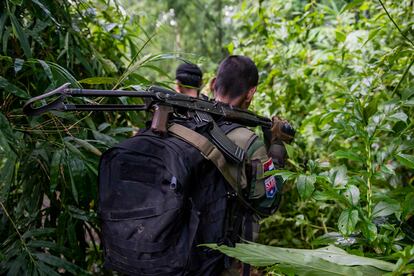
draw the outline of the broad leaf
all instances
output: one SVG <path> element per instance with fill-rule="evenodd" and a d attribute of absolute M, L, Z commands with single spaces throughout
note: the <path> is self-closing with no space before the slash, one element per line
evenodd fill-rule
<path fill-rule="evenodd" d="M 344 195 L 352 205 L 356 206 L 358 204 L 360 196 L 360 192 L 357 186 L 353 185 L 350 185 L 344 193 Z"/>
<path fill-rule="evenodd" d="M 357 223 L 359 219 L 358 212 L 357 210 L 348 209 L 343 211 L 342 212 L 338 220 L 338 228 L 342 234 L 346 235 L 347 236 L 351 234 L 354 230 Z"/>
<path fill-rule="evenodd" d="M 377 228 L 375 224 L 370 221 L 367 220 L 362 222 L 361 229 L 364 236 L 366 238 L 370 241 L 372 242 L 373 241 L 377 238 Z"/>
<path fill-rule="evenodd" d="M 316 181 L 316 177 L 313 175 L 299 175 L 297 179 L 296 180 L 296 186 L 301 197 L 305 199 L 309 198 L 312 194 L 314 190 L 315 189 L 314 184 Z"/>
<path fill-rule="evenodd" d="M 374 218 L 377 217 L 388 216 L 400 210 L 400 204 L 399 206 L 398 202 L 390 202 L 382 201 L 375 205 L 373 212 L 373 216 Z"/>
<path fill-rule="evenodd" d="M 252 243 L 247 244 L 236 244 L 236 247 L 220 246 L 212 244 L 204 245 L 205 246 L 218 250 L 230 256 L 255 266 L 267 266 L 277 264 L 282 268 L 293 268 L 296 275 L 382 275 L 387 271 L 391 271 L 396 267 L 393 264 L 378 260 L 349 254 L 345 251 L 334 246 L 330 246 L 314 250 L 297 249 L 274 247 Z"/>

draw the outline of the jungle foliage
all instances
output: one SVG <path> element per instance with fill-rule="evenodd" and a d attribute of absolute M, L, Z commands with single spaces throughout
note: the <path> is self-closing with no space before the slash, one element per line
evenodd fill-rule
<path fill-rule="evenodd" d="M 285 170 L 277 172 L 286 179 L 284 200 L 280 211 L 263 221 L 259 242 L 278 248 L 245 244 L 225 252 L 258 266 L 266 266 L 269 273 L 299 274 L 312 273 L 306 265 L 309 260 L 323 266 L 328 260 L 321 258 L 322 246 L 348 260 L 372 266 L 361 271 L 392 271 L 397 275 L 413 270 L 414 248 L 414 166 L 413 117 L 414 93 L 413 87 L 414 64 L 413 1 L 357 0 L 304 1 L 298 0 L 224 1 L 136 1 L 82 0 L 8 0 L 0 2 L 0 218 L 0 273 L 10 275 L 103 274 L 96 201 L 97 193 L 96 179 L 99 156 L 109 147 L 134 133 L 146 120 L 145 114 L 133 112 L 117 113 L 66 113 L 56 112 L 30 118 L 23 115 L 21 108 L 25 100 L 68 81 L 73 87 L 130 88 L 142 85 L 159 84 L 168 85 L 179 58 L 185 57 L 199 63 L 208 77 L 212 75 L 216 64 L 228 53 L 249 55 L 259 66 L 260 84 L 252 109 L 260 114 L 269 116 L 277 114 L 291 121 L 298 131 L 295 143 L 288 146 L 289 164 Z M 278 257 L 287 247 L 320 250 L 290 251 L 295 258 L 304 261 L 295 266 Z M 358 274 L 361 270 L 344 268 L 345 272 Z M 257 257 L 261 252 L 269 257 L 265 260 Z M 132 103 L 132 99 L 120 99 L 124 103 Z"/>

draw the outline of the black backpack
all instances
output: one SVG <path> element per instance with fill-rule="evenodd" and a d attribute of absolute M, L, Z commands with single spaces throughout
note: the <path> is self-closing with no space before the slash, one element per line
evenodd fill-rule
<path fill-rule="evenodd" d="M 99 181 L 99 212 L 102 222 L 102 238 L 105 260 L 105 267 L 130 275 L 218 275 L 224 268 L 224 255 L 206 248 L 197 247 L 199 243 L 211 242 L 215 243 L 225 242 L 229 235 L 234 236 L 233 229 L 228 228 L 229 222 L 229 203 L 235 201 L 231 194 L 232 189 L 212 163 L 204 158 L 198 149 L 180 139 L 170 135 L 163 137 L 154 134 L 149 130 L 145 130 L 136 136 L 126 140 L 105 152 L 101 158 Z M 227 126 L 226 132 L 236 128 Z"/>

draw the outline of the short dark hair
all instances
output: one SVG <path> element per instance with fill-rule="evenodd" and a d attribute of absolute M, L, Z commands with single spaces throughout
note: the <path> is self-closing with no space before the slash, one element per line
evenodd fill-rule
<path fill-rule="evenodd" d="M 178 66 L 176 70 L 176 78 L 179 82 L 185 86 L 188 86 L 196 88 L 200 88 L 202 83 L 202 77 L 203 75 L 201 70 L 197 65 L 190 63 L 183 63 Z"/>
<path fill-rule="evenodd" d="M 259 77 L 257 68 L 255 64 L 249 57 L 237 55 L 231 55 L 224 59 L 220 64 L 217 73 L 216 80 L 214 85 L 214 89 L 216 93 L 222 96 L 226 96 L 232 99 L 236 98 L 246 93 L 253 87 L 257 86 Z"/>

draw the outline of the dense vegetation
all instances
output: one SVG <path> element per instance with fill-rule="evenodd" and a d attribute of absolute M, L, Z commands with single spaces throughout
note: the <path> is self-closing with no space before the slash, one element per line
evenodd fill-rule
<path fill-rule="evenodd" d="M 55 112 L 37 117 L 22 116 L 21 108 L 25 100 L 66 82 L 71 82 L 73 87 L 128 88 L 156 83 L 170 84 L 174 69 L 180 58 L 188 59 L 201 65 L 206 73 L 206 83 L 222 57 L 229 53 L 248 55 L 254 59 L 260 69 L 260 85 L 252 109 L 263 115 L 279 114 L 293 123 L 298 131 L 295 143 L 289 146 L 289 164 L 286 170 L 277 172 L 287 179 L 284 200 L 280 211 L 262 222 L 261 243 L 282 247 L 315 249 L 331 243 L 353 254 L 392 262 L 395 275 L 413 270 L 414 248 L 414 165 L 413 118 L 414 93 L 413 88 L 414 62 L 413 1 L 356 0 L 352 1 L 333 0 L 329 1 L 273 0 L 237 2 L 220 0 L 178 1 L 135 1 L 77 0 L 73 1 L 31 0 L 7 0 L 0 2 L 0 202 L 0 273 L 12 275 L 28 274 L 53 275 L 60 273 L 102 273 L 102 259 L 98 236 L 100 227 L 96 217 L 96 182 L 98 159 L 103 151 L 120 140 L 130 136 L 145 122 L 145 114 L 131 112 L 98 114 Z M 304 273 L 299 267 L 275 266 L 268 269 L 276 273 Z M 259 248 L 268 256 L 272 256 L 271 249 Z M 252 256 L 251 263 L 270 265 L 259 261 Z"/>

